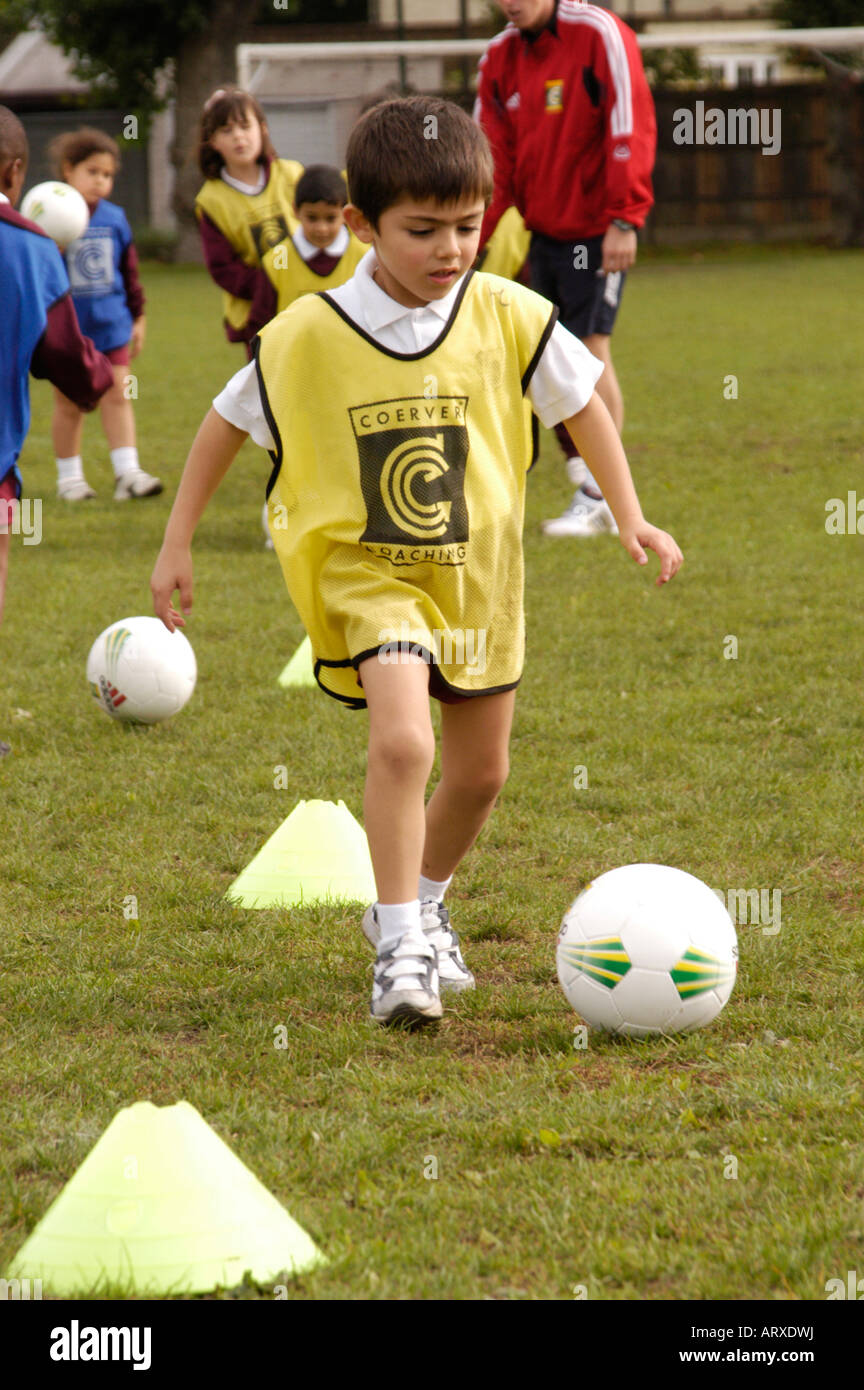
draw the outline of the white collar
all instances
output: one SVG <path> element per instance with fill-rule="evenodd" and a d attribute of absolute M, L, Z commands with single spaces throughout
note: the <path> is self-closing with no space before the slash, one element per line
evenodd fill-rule
<path fill-rule="evenodd" d="M 430 301 L 425 305 L 414 307 L 402 305 L 389 296 L 373 279 L 373 273 L 378 264 L 373 247 L 358 264 L 355 273 L 355 284 L 363 305 L 369 331 L 374 334 L 381 329 L 408 316 L 420 316 L 429 311 L 444 322 L 449 319 L 456 298 L 464 281 L 464 275 L 459 278 L 444 298 Z"/>
<path fill-rule="evenodd" d="M 341 257 L 347 249 L 349 242 L 349 235 L 347 227 L 343 224 L 329 246 L 321 248 L 312 243 L 305 235 L 301 227 L 297 228 L 292 237 L 295 247 L 304 261 L 308 261 L 321 252 L 334 257 Z"/>
<path fill-rule="evenodd" d="M 247 184 L 230 176 L 224 167 L 220 171 L 220 176 L 223 181 L 235 190 L 250 196 L 254 196 L 263 191 L 267 181 L 267 171 L 262 168 L 256 185 Z"/>

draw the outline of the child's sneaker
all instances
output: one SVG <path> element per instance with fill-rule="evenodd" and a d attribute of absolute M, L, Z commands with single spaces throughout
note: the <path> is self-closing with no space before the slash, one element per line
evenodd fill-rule
<path fill-rule="evenodd" d="M 57 492 L 58 498 L 68 501 L 77 501 L 93 498 L 97 495 L 83 476 L 58 481 Z"/>
<path fill-rule="evenodd" d="M 436 949 L 438 960 L 440 991 L 445 992 L 457 992 L 475 987 L 475 979 L 466 966 L 459 947 L 459 938 L 450 923 L 449 911 L 432 897 L 421 902 L 421 926 L 424 934 Z M 377 949 L 380 939 L 380 927 L 378 923 L 374 903 L 365 912 L 362 923 L 363 932 L 371 945 Z"/>
<path fill-rule="evenodd" d="M 117 478 L 114 494 L 114 500 L 126 500 L 154 496 L 160 494 L 163 490 L 163 485 L 159 479 L 139 469 L 129 469 Z"/>
<path fill-rule="evenodd" d="M 456 993 L 475 988 L 475 978 L 465 964 L 459 945 L 459 937 L 451 925 L 448 910 L 432 897 L 421 902 L 421 924 L 424 934 L 437 951 L 440 986 L 441 993 L 449 992 Z"/>
<path fill-rule="evenodd" d="M 438 1021 L 442 1015 L 436 950 L 425 935 L 413 929 L 379 952 L 375 965 L 370 1013 L 375 1021 L 384 1025 L 401 1024 L 409 1028 L 418 1027 Z"/>
<path fill-rule="evenodd" d="M 592 498 L 580 488 L 575 494 L 569 506 L 561 516 L 543 523 L 543 531 L 547 536 L 588 537 L 606 533 L 618 535 L 618 528 L 608 504 L 601 498 Z"/>

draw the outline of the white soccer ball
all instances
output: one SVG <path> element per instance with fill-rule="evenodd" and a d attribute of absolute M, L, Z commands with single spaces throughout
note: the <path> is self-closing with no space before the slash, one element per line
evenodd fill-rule
<path fill-rule="evenodd" d="M 171 634 L 159 618 L 142 616 L 124 619 L 107 628 L 94 642 L 87 659 L 87 677 L 92 694 L 102 709 L 116 720 L 147 724 L 157 723 L 176 714 L 184 707 L 194 690 L 197 672 L 194 652 L 186 637 L 178 630 Z"/>
<path fill-rule="evenodd" d="M 735 928 L 723 902 L 706 884 L 682 870 L 654 864 L 632 864 L 602 874 L 581 893 L 564 917 L 557 941 L 557 973 L 567 999 L 590 1027 L 636 1038 L 690 1031 L 708 1024 L 720 1013 L 731 993 L 736 976 L 738 951 Z"/>
<path fill-rule="evenodd" d="M 25 196 L 21 204 L 21 214 L 34 222 L 63 249 L 83 234 L 89 224 L 89 211 L 85 199 L 74 187 L 63 182 L 51 181 L 34 186 Z"/>

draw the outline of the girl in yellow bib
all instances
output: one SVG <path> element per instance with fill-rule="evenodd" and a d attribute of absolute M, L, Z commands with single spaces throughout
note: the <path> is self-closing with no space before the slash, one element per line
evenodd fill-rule
<path fill-rule="evenodd" d="M 508 744 L 524 650 L 522 528 L 526 475 L 534 454 L 534 412 L 547 426 L 564 421 L 598 479 L 618 522 L 621 543 L 637 564 L 647 564 L 646 546 L 660 556 L 659 585 L 671 580 L 682 560 L 673 537 L 644 521 L 617 430 L 594 387 L 603 365 L 558 323 L 555 306 L 521 285 L 471 269 L 494 181 L 486 136 L 461 109 L 438 98 L 412 97 L 379 104 L 359 119 L 348 146 L 349 226 L 370 249 L 350 281 L 334 291 L 302 297 L 260 333 L 255 362 L 238 373 L 216 399 L 192 446 L 151 581 L 155 612 L 171 630 L 184 621 L 171 600 L 176 589 L 187 615 L 192 601 L 191 539 L 204 508 L 248 435 L 268 449 L 274 464 L 269 489 L 271 528 L 289 590 L 311 640 L 319 684 L 348 705 L 368 708 L 369 740 L 364 817 L 379 897 L 363 918 L 363 931 L 377 951 L 370 1013 L 377 1023 L 419 1025 L 441 1018 L 441 992 L 458 993 L 475 985 L 443 902 L 451 877 L 488 818 L 508 773 Z M 436 751 L 429 694 L 441 701 L 441 777 L 427 805 L 424 798 Z"/>
<path fill-rule="evenodd" d="M 276 158 L 262 110 L 254 97 L 234 87 L 217 90 L 204 105 L 201 118 L 199 162 L 205 180 L 195 204 L 205 262 L 214 281 L 222 289 L 224 323 L 228 341 L 245 343 L 250 357 L 249 345 L 259 329 L 274 316 L 277 302 L 274 288 L 262 267 L 264 254 L 292 235 L 297 225 L 294 209 L 295 189 L 304 167 L 296 161 Z"/>

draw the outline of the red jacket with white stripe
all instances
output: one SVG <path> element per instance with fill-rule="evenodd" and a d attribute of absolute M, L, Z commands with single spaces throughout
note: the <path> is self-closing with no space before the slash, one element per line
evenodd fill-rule
<path fill-rule="evenodd" d="M 483 222 L 481 246 L 507 207 L 515 203 L 530 230 L 564 241 L 603 235 L 615 217 L 641 226 L 653 204 L 651 177 L 656 147 L 656 126 L 653 99 L 646 80 L 635 33 L 613 13 L 580 0 L 559 0 L 551 23 L 535 36 L 526 37 L 511 23 L 491 41 L 480 62 L 475 116 L 489 139 L 495 159 L 495 194 Z"/>

